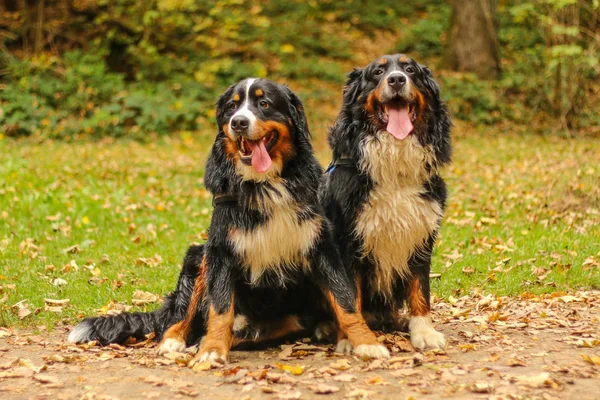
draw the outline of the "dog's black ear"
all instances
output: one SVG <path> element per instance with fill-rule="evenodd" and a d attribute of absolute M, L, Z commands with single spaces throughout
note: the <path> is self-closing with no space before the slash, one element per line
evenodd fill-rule
<path fill-rule="evenodd" d="M 343 89 L 343 100 L 344 104 L 351 104 L 355 102 L 358 96 L 361 91 L 362 85 L 363 69 L 358 68 L 354 68 L 352 72 L 348 74 L 348 78 L 345 85 Z"/>
<path fill-rule="evenodd" d="M 451 146 L 450 133 L 452 126 L 451 118 L 447 107 L 441 97 L 441 90 L 439 85 L 434 79 L 431 71 L 426 65 L 418 64 L 423 73 L 423 81 L 425 88 L 428 92 L 428 96 L 431 100 L 429 105 L 435 114 L 434 122 L 429 125 L 429 136 L 433 146 L 438 166 L 442 166 L 450 162 L 452 151 Z"/>
<path fill-rule="evenodd" d="M 216 106 L 216 118 L 219 128 L 219 132 L 223 124 L 224 115 L 227 110 L 226 106 L 228 101 L 231 97 L 234 90 L 237 84 L 232 85 L 218 98 Z"/>
<path fill-rule="evenodd" d="M 307 119 L 302 101 L 298 97 L 288 86 L 282 85 L 283 89 L 287 96 L 289 105 L 289 113 L 292 118 L 292 122 L 296 130 L 296 135 L 301 139 L 308 142 L 310 137 L 310 133 Z"/>
<path fill-rule="evenodd" d="M 440 95 L 440 88 L 437 82 L 433 78 L 431 70 L 426 66 L 422 64 L 419 64 L 423 74 L 423 81 L 427 89 L 430 93 L 435 99 L 439 99 Z"/>

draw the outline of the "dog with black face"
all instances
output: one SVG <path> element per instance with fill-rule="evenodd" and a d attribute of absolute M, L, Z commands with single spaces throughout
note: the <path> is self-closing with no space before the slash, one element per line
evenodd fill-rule
<path fill-rule="evenodd" d="M 205 186 L 213 194 L 214 209 L 205 246 L 194 246 L 188 251 L 175 293 L 170 296 L 161 310 L 144 324 L 137 321 L 149 314 L 121 316 L 118 324 L 111 323 L 111 317 L 86 320 L 71 333 L 70 340 L 76 342 L 102 337 L 124 339 L 130 336 L 138 337 L 155 329 L 160 340 L 159 352 L 181 351 L 204 336 L 198 353 L 191 363 L 208 360 L 225 363 L 232 345 L 249 340 L 254 342 L 275 339 L 314 327 L 315 322 L 324 315 L 334 315 L 341 332 L 345 334 L 354 347 L 354 352 L 361 357 L 387 358 L 389 353 L 367 326 L 359 310 L 360 298 L 356 284 L 343 264 L 332 236 L 332 229 L 318 201 L 318 188 L 322 170 L 313 154 L 306 117 L 299 99 L 289 88 L 265 79 L 245 79 L 229 88 L 218 100 L 216 115 L 219 129 L 206 166 Z"/>
<path fill-rule="evenodd" d="M 410 315 L 408 326 L 412 344 L 418 348 L 444 348 L 446 342 L 443 334 L 433 328 L 430 313 L 430 287 L 429 276 L 433 248 L 443 215 L 447 193 L 445 184 L 439 173 L 441 168 L 451 161 L 450 118 L 446 107 L 440 96 L 440 90 L 429 69 L 406 56 L 398 54 L 379 57 L 363 69 L 356 69 L 351 73 L 344 89 L 342 109 L 328 137 L 333 151 L 333 161 L 326 173 L 325 182 L 320 195 L 326 214 L 334 225 L 334 231 L 344 263 L 355 273 L 360 283 L 363 315 L 373 329 L 398 329 L 405 327 L 400 316 L 401 307 L 407 302 Z"/>

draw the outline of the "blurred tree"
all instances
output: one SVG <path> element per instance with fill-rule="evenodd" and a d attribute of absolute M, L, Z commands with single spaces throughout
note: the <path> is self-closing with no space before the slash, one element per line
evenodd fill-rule
<path fill-rule="evenodd" d="M 472 72 L 484 79 L 495 79 L 499 77 L 500 69 L 500 60 L 498 34 L 498 20 L 496 14 L 496 0 L 452 0 L 452 14 L 446 59 L 450 68 L 457 71 Z"/>

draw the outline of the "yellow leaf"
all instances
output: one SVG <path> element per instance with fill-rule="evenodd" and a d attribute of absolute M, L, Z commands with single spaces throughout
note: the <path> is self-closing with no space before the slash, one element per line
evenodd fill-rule
<path fill-rule="evenodd" d="M 304 366 L 298 365 L 294 366 L 286 365 L 279 363 L 275 363 L 275 366 L 280 369 L 284 371 L 292 373 L 294 375 L 301 375 L 304 371 Z"/>
<path fill-rule="evenodd" d="M 211 365 L 210 361 L 206 361 L 199 363 L 195 364 L 192 368 L 193 371 L 197 372 L 202 371 L 206 371 L 210 370 L 211 366 Z"/>
<path fill-rule="evenodd" d="M 580 355 L 583 359 L 585 361 L 593 365 L 595 365 L 600 366 L 600 356 L 581 354 Z"/>
<path fill-rule="evenodd" d="M 280 47 L 280 51 L 285 54 L 289 54 L 294 53 L 295 49 L 293 45 L 289 44 L 285 44 Z"/>

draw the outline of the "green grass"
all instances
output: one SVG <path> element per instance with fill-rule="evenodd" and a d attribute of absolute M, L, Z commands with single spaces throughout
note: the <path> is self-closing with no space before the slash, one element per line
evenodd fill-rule
<path fill-rule="evenodd" d="M 214 135 L 197 136 L 148 144 L 124 141 L 89 143 L 41 143 L 0 140 L 0 325 L 55 325 L 58 321 L 72 322 L 86 315 L 93 315 L 111 300 L 130 305 L 135 289 L 164 294 L 174 288 L 183 254 L 190 243 L 203 241 L 211 214 L 210 198 L 202 184 L 204 162 Z M 454 164 L 444 172 L 450 187 L 449 206 L 434 260 L 434 271 L 443 273 L 441 279 L 434 281 L 434 293 L 444 297 L 468 294 L 475 290 L 503 295 L 529 292 L 567 291 L 582 288 L 600 288 L 600 213 L 600 145 L 592 139 L 564 140 L 501 133 L 491 130 L 456 137 Z M 70 299 L 70 305 L 60 314 L 44 310 L 44 298 Z M 30 311 L 41 310 L 19 322 L 12 306 L 23 299 L 28 299 Z M 329 156 L 321 134 L 315 138 L 319 156 L 325 164 Z M 160 255 L 160 262 L 146 265 L 137 259 Z M 60 287 L 52 284 L 57 277 L 68 282 Z M 66 249 L 79 244 L 79 252 L 68 253 Z M 316 124 L 319 133 L 324 132 L 325 124 Z M 68 266 L 73 260 L 78 268 Z"/>

